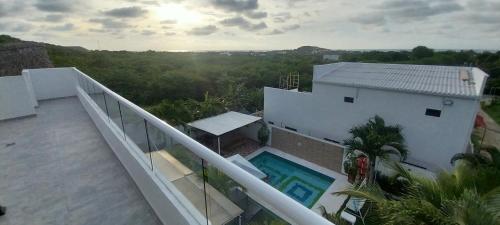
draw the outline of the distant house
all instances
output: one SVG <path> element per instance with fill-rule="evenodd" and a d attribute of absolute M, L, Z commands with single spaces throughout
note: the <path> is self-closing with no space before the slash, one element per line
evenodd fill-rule
<path fill-rule="evenodd" d="M 340 55 L 335 54 L 331 54 L 329 55 L 323 55 L 323 61 L 338 61 L 340 59 Z"/>
<path fill-rule="evenodd" d="M 474 120 L 479 108 L 479 103 L 488 75 L 479 69 L 472 67 L 383 64 L 357 63 L 347 63 L 346 62 L 314 66 L 312 92 L 298 92 L 266 87 L 264 91 L 264 120 L 277 126 L 286 127 L 308 135 L 330 141 L 341 142 L 350 136 L 348 132 L 355 125 L 365 124 L 370 117 L 380 115 L 389 124 L 398 124 L 402 126 L 407 145 L 410 151 L 407 162 L 433 170 L 439 168 L 450 168 L 450 158 L 455 154 L 468 150 Z"/>

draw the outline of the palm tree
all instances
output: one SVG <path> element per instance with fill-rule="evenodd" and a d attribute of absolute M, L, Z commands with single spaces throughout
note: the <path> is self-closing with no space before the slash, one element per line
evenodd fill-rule
<path fill-rule="evenodd" d="M 341 218 L 340 213 L 329 213 L 327 212 L 325 207 L 324 206 L 320 206 L 319 208 L 321 212 L 321 214 L 324 218 L 333 223 L 336 225 L 350 225 L 350 223 L 346 221 Z"/>
<path fill-rule="evenodd" d="M 453 156 L 451 160 L 451 164 L 454 164 L 456 161 L 461 160 L 465 161 L 474 167 L 487 166 L 493 166 L 500 167 L 500 153 L 496 147 L 492 146 L 484 146 L 486 147 L 481 147 L 478 151 L 471 153 L 459 153 Z"/>
<path fill-rule="evenodd" d="M 404 142 L 404 138 L 401 133 L 402 129 L 399 125 L 392 126 L 392 125 L 387 126 L 384 121 L 380 116 L 376 115 L 368 120 L 368 123 L 359 126 L 355 126 L 348 132 L 351 134 L 351 138 L 344 140 L 344 145 L 348 146 L 348 154 L 352 155 L 353 151 L 358 150 L 364 153 L 368 157 L 370 165 L 368 173 L 368 183 L 370 184 L 374 182 L 375 168 L 376 159 L 378 158 L 387 159 L 391 155 L 396 155 L 403 159 L 407 157 L 407 150 Z"/>
<path fill-rule="evenodd" d="M 435 179 L 420 177 L 409 172 L 399 164 L 394 164 L 394 169 L 398 175 L 395 179 L 403 179 L 406 183 L 405 194 L 396 200 L 388 197 L 377 184 L 354 188 L 339 192 L 333 193 L 340 195 L 344 194 L 365 199 L 375 204 L 378 216 L 382 219 L 384 224 L 392 225 L 407 224 L 429 225 L 433 224 L 456 225 L 487 225 L 500 224 L 500 186 L 491 183 L 485 178 L 496 179 L 499 177 L 492 177 L 488 174 L 483 174 L 480 169 L 475 169 L 464 163 L 458 163 L 452 172 L 440 172 Z"/>

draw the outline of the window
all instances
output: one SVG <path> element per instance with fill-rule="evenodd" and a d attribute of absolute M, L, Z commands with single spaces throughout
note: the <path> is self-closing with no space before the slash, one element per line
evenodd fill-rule
<path fill-rule="evenodd" d="M 291 127 L 285 126 L 286 129 L 291 130 L 296 132 L 298 130 L 296 129 Z"/>
<path fill-rule="evenodd" d="M 270 121 L 268 121 L 269 124 L 274 125 L 274 122 Z"/>
<path fill-rule="evenodd" d="M 430 116 L 436 117 L 440 117 L 441 113 L 441 110 L 427 108 L 425 114 L 425 115 Z"/>
<path fill-rule="evenodd" d="M 324 138 L 324 140 L 329 141 L 335 143 L 340 144 L 340 142 L 327 138 Z"/>
<path fill-rule="evenodd" d="M 354 98 L 352 97 L 344 97 L 344 102 L 351 103 L 353 103 L 354 102 Z"/>

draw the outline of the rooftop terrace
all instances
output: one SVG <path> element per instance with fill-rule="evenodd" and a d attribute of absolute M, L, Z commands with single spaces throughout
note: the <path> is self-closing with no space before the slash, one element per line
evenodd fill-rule
<path fill-rule="evenodd" d="M 0 154 L 0 203 L 8 208 L 8 213 L 0 219 L 0 225 L 31 224 L 74 224 L 135 224 L 154 225 L 161 224 L 157 217 L 117 158 L 113 153 L 76 97 L 40 101 L 36 116 L 27 117 L 0 122 L 0 135 L 1 139 Z"/>

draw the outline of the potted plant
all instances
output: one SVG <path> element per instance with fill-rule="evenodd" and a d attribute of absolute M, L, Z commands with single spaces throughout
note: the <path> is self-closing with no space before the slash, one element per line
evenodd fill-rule
<path fill-rule="evenodd" d="M 358 171 L 358 168 L 356 162 L 356 158 L 358 158 L 354 156 L 350 156 L 344 163 L 344 169 L 348 176 L 348 182 L 353 183 L 355 182 Z"/>
<path fill-rule="evenodd" d="M 264 146 L 268 142 L 269 136 L 269 130 L 266 124 L 264 123 L 262 123 L 262 125 L 260 129 L 258 131 L 258 138 L 260 142 L 260 145 Z"/>

